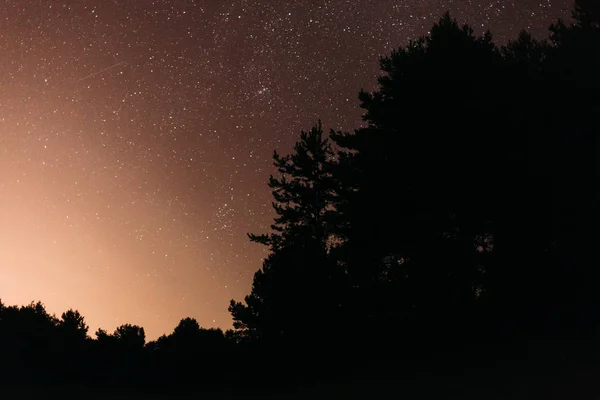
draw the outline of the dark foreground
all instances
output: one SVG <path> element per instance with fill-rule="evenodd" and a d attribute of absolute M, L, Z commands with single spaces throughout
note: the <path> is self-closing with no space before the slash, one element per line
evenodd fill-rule
<path fill-rule="evenodd" d="M 343 373 L 327 372 L 329 365 L 317 372 L 301 365 L 283 366 L 278 373 L 296 376 L 284 382 L 266 373 L 262 380 L 210 388 L 206 385 L 191 381 L 172 387 L 121 387 L 100 388 L 96 386 L 74 384 L 57 387 L 5 387 L 2 391 L 1 399 L 69 399 L 82 398 L 95 400 L 140 399 L 183 399 L 198 398 L 221 399 L 306 399 L 310 398 L 373 399 L 403 398 L 410 399 L 600 399 L 600 358 L 596 342 L 572 340 L 568 342 L 544 341 L 499 346 L 493 349 L 484 350 L 474 346 L 470 349 L 438 355 L 429 360 L 394 356 L 372 356 L 370 362 L 360 358 L 353 360 L 347 359 L 347 368 Z M 202 377 L 198 377 L 198 382 L 203 382 Z"/>

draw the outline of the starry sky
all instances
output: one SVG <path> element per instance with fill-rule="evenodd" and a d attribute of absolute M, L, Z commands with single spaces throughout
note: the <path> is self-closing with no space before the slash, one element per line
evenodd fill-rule
<path fill-rule="evenodd" d="M 359 89 L 375 89 L 379 57 L 425 33 L 446 9 L 461 22 L 468 22 L 480 33 L 489 28 L 499 44 L 515 36 L 520 29 L 530 29 L 537 37 L 546 36 L 546 27 L 558 18 L 569 18 L 570 0 L 140 0 L 0 0 L 0 298 L 7 304 L 24 304 L 41 299 L 53 314 L 77 307 L 87 319 L 93 333 L 99 326 L 111 331 L 123 322 L 143 325 L 150 340 L 171 331 L 182 317 L 195 317 L 203 327 L 232 327 L 227 302 L 232 298 L 241 299 L 249 292 L 253 273 L 259 268 L 267 249 L 248 241 L 246 232 L 265 233 L 272 217 L 267 177 L 273 172 L 271 156 L 274 149 L 287 154 L 303 129 L 308 129 L 321 117 L 325 128 L 349 130 L 360 126 Z"/>

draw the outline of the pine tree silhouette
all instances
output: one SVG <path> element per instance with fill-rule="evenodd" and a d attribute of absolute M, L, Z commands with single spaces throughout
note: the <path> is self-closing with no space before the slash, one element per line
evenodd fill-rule
<path fill-rule="evenodd" d="M 277 214 L 272 229 L 273 233 L 259 235 L 249 234 L 250 240 L 269 246 L 271 253 L 264 262 L 262 269 L 255 274 L 251 293 L 245 298 L 245 304 L 232 300 L 229 309 L 233 316 L 235 328 L 252 336 L 267 338 L 271 341 L 277 341 L 285 337 L 296 337 L 307 331 L 335 309 L 334 298 L 336 292 L 334 280 L 339 283 L 340 276 L 335 263 L 329 256 L 328 245 L 331 235 L 331 217 L 335 188 L 330 166 L 333 155 L 328 139 L 324 138 L 321 122 L 308 132 L 302 132 L 292 155 L 284 156 L 274 153 L 274 164 L 281 176 L 268 179 L 274 198 L 273 207 Z"/>

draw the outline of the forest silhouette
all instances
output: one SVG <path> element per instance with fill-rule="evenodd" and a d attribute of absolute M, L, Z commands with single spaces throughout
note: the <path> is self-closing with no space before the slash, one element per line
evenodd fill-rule
<path fill-rule="evenodd" d="M 424 36 L 382 58 L 377 91 L 358 94 L 365 124 L 352 132 L 325 132 L 320 122 L 302 134 L 290 155 L 273 154 L 277 174 L 269 178 L 276 215 L 269 233 L 249 234 L 249 240 L 268 246 L 269 254 L 254 276 L 251 292 L 242 300 L 231 300 L 229 307 L 235 325 L 233 330 L 202 329 L 193 318 L 182 319 L 173 332 L 147 343 L 143 327 L 126 324 L 109 333 L 99 328 L 93 339 L 82 315 L 72 309 L 57 317 L 49 314 L 41 302 L 19 307 L 0 304 L 0 381 L 3 387 L 86 385 L 104 388 L 142 388 L 151 392 L 226 388 L 244 393 L 290 387 L 301 383 L 401 376 L 409 381 L 432 371 L 446 377 L 491 365 L 517 375 L 526 366 L 543 372 L 576 365 L 600 366 L 600 273 L 596 246 L 598 242 L 600 73 L 600 5 L 594 0 L 576 0 L 572 21 L 552 24 L 548 40 L 537 40 L 525 31 L 504 46 L 495 45 L 489 32 L 479 36 L 446 14 Z"/>

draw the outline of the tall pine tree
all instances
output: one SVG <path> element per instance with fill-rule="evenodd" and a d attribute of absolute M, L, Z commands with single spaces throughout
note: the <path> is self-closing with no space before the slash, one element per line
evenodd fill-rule
<path fill-rule="evenodd" d="M 271 253 L 265 260 L 261 269 L 255 274 L 251 293 L 245 298 L 245 304 L 232 300 L 229 308 L 234 320 L 234 327 L 252 337 L 273 341 L 301 335 L 323 321 L 335 307 L 335 282 L 339 282 L 340 277 L 328 250 L 331 236 L 331 225 L 332 207 L 335 195 L 335 184 L 330 167 L 334 154 L 327 138 L 323 137 L 322 126 L 320 122 L 308 132 L 302 132 L 292 154 L 283 157 L 275 152 L 273 158 L 279 177 L 270 176 L 269 183 L 274 198 L 273 207 L 277 214 L 271 227 L 273 232 L 259 235 L 248 234 L 252 241 L 269 246 Z"/>

